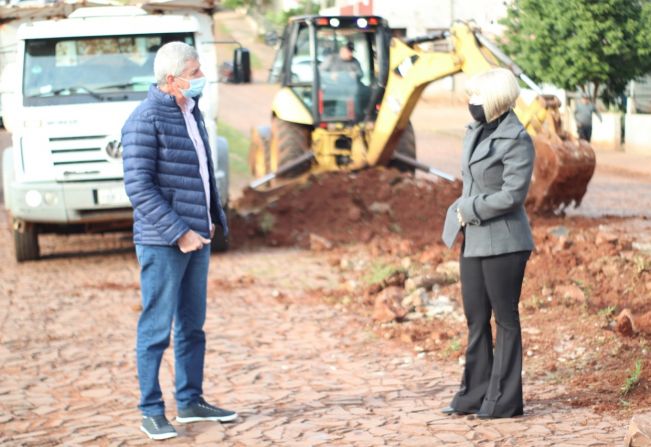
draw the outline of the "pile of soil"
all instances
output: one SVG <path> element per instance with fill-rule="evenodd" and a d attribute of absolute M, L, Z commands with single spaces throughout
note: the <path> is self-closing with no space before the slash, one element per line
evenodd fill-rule
<path fill-rule="evenodd" d="M 461 186 L 459 182 L 453 183 L 416 178 L 411 175 L 390 169 L 376 168 L 353 173 L 327 173 L 310 177 L 302 183 L 288 185 L 274 193 L 261 193 L 248 189 L 234 207 L 232 240 L 234 246 L 263 243 L 274 246 L 298 246 L 308 248 L 316 240 L 327 246 L 369 241 L 394 236 L 408 241 L 416 247 L 421 247 L 439 240 L 447 207 L 460 195 Z"/>

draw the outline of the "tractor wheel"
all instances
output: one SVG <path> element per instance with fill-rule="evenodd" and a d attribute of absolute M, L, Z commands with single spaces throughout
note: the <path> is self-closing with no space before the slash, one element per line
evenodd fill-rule
<path fill-rule="evenodd" d="M 416 149 L 415 132 L 410 121 L 404 130 L 396 147 L 395 152 L 411 158 L 416 159 Z M 415 168 L 412 166 L 396 160 L 390 160 L 389 166 L 397 169 L 402 172 L 415 174 Z"/>
<path fill-rule="evenodd" d="M 13 230 L 15 250 L 15 257 L 18 262 L 36 260 L 40 258 L 40 253 L 38 239 L 38 229 L 36 225 L 32 223 L 21 221 L 15 221 Z"/>
<path fill-rule="evenodd" d="M 292 161 L 306 152 L 311 150 L 311 131 L 309 127 L 304 125 L 288 122 L 274 117 L 272 122 L 271 143 L 271 170 L 275 171 L 284 164 Z M 309 169 L 311 162 L 308 161 L 285 174 L 284 177 L 296 177 Z"/>

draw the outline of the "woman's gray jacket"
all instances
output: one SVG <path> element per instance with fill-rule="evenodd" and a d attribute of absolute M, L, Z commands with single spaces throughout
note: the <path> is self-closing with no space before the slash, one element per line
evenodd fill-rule
<path fill-rule="evenodd" d="M 490 136 L 473 148 L 481 133 L 482 125 L 476 122 L 469 125 L 464 141 L 461 168 L 463 184 L 462 196 L 455 201 L 448 209 L 442 237 L 447 246 L 451 247 L 462 227 L 457 218 L 457 208 L 465 224 L 465 232 L 464 257 L 480 257 L 491 256 L 519 251 L 533 251 L 534 245 L 528 218 L 524 206 L 532 175 L 535 155 L 532 140 L 512 110 Z"/>

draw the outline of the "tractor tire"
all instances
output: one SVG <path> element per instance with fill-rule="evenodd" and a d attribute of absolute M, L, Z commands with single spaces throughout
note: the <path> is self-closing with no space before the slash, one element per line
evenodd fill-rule
<path fill-rule="evenodd" d="M 40 252 L 38 240 L 38 229 L 35 224 L 21 221 L 22 222 L 15 222 L 13 230 L 15 251 L 15 257 L 18 262 L 37 260 L 40 258 Z"/>
<path fill-rule="evenodd" d="M 404 130 L 396 147 L 395 152 L 411 158 L 416 159 L 416 149 L 415 132 L 410 121 Z M 395 168 L 402 172 L 415 174 L 415 168 L 412 166 L 396 160 L 391 160 L 389 163 L 389 167 Z"/>
<path fill-rule="evenodd" d="M 230 245 L 229 238 L 225 237 L 219 225 L 215 225 L 215 233 L 211 241 L 211 253 L 220 253 L 228 251 Z M 229 211 L 228 207 L 224 207 L 224 211 L 226 215 L 227 223 L 229 222 Z"/>
<path fill-rule="evenodd" d="M 296 159 L 298 157 L 311 150 L 311 131 L 309 127 L 304 125 L 288 122 L 274 117 L 272 124 L 271 147 L 271 165 L 272 171 L 275 171 L 281 166 Z M 299 176 L 310 168 L 312 162 L 305 162 L 282 176 L 288 178 Z"/>

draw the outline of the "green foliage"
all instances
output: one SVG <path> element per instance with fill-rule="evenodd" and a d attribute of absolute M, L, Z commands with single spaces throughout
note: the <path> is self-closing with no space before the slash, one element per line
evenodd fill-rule
<path fill-rule="evenodd" d="M 235 9 L 240 7 L 253 8 L 251 9 L 264 8 L 269 7 L 273 0 L 221 0 L 221 6 L 225 9 Z"/>
<path fill-rule="evenodd" d="M 228 9 L 235 9 L 241 7 L 248 6 L 252 4 L 252 0 L 223 0 L 221 4 L 223 8 Z"/>
<path fill-rule="evenodd" d="M 225 137 L 228 141 L 229 145 L 229 161 L 231 173 L 237 175 L 249 175 L 248 156 L 250 141 L 244 134 L 233 127 L 226 124 L 222 121 L 218 121 L 218 135 Z"/>
<path fill-rule="evenodd" d="M 444 351 L 444 355 L 447 356 L 457 353 L 461 351 L 461 342 L 458 337 L 456 337 L 451 340 L 450 341 Z"/>
<path fill-rule="evenodd" d="M 635 364 L 634 369 L 630 373 L 625 382 L 621 388 L 621 395 L 624 396 L 628 395 L 632 390 L 636 387 L 640 380 L 642 371 L 642 360 L 638 359 Z"/>
<path fill-rule="evenodd" d="M 597 312 L 597 315 L 601 317 L 608 317 L 612 316 L 615 312 L 616 310 L 616 306 L 612 305 L 608 306 L 601 309 Z"/>
<path fill-rule="evenodd" d="M 281 28 L 287 24 L 289 18 L 296 16 L 314 14 L 318 13 L 320 6 L 318 1 L 314 0 L 301 0 L 301 5 L 298 7 L 290 9 L 286 11 L 278 12 L 271 12 L 266 15 L 266 18 L 273 24 Z"/>
<path fill-rule="evenodd" d="M 528 75 L 537 80 L 551 83 L 570 91 L 579 89 L 593 95 L 593 100 L 599 95 L 608 103 L 612 103 L 624 90 L 629 81 L 651 71 L 651 2 L 644 0 L 514 0 L 509 7 L 507 17 L 500 22 L 507 27 L 502 44 L 506 52 L 512 56 Z"/>
<path fill-rule="evenodd" d="M 371 285 L 376 284 L 380 284 L 387 279 L 396 273 L 400 271 L 400 269 L 394 266 L 377 261 L 371 265 L 368 273 L 364 276 L 364 280 L 367 284 Z"/>

